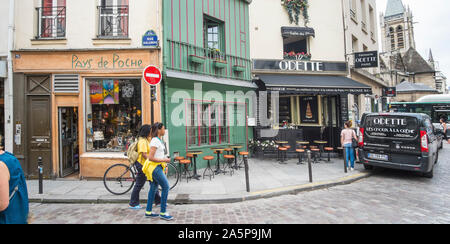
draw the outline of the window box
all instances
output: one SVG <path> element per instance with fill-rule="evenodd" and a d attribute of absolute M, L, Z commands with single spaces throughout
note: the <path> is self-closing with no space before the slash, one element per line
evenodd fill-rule
<path fill-rule="evenodd" d="M 219 59 L 215 59 L 213 63 L 214 63 L 214 67 L 219 69 L 223 69 L 227 67 L 228 65 L 227 61 Z"/>
<path fill-rule="evenodd" d="M 240 73 L 245 71 L 246 69 L 246 67 L 245 66 L 235 65 L 233 67 L 233 71 Z"/>
<path fill-rule="evenodd" d="M 198 56 L 194 55 L 190 55 L 189 58 L 190 62 L 194 64 L 198 64 L 199 65 L 204 64 L 205 60 L 205 57 Z"/>

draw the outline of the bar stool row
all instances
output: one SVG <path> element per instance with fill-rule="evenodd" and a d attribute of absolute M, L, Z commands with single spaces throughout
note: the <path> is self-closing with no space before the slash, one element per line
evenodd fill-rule
<path fill-rule="evenodd" d="M 248 152 L 243 151 L 239 152 L 237 151 L 244 146 L 239 145 L 235 145 L 228 148 L 210 148 L 217 157 L 216 169 L 214 171 L 211 166 L 211 161 L 215 160 L 213 156 L 208 155 L 203 157 L 203 160 L 207 161 L 207 166 L 204 170 L 202 175 L 203 179 L 207 176 L 209 176 L 211 180 L 216 175 L 221 173 L 225 174 L 229 172 L 232 177 L 235 169 L 240 169 L 244 159 L 243 157 L 248 157 Z M 189 151 L 186 153 L 186 157 L 181 156 L 175 157 L 174 161 L 179 163 L 181 177 L 184 174 L 188 183 L 190 178 L 194 178 L 199 180 L 200 176 L 201 175 L 197 175 L 196 163 L 196 159 L 197 155 L 204 153 L 200 151 Z M 221 169 L 220 165 L 220 155 L 223 154 L 223 158 L 227 161 L 226 162 Z M 193 164 L 193 175 L 190 174 L 188 166 Z M 242 159 L 238 166 L 237 162 L 238 156 L 242 156 Z"/>
<path fill-rule="evenodd" d="M 297 164 L 303 164 L 303 158 L 306 158 L 306 154 L 308 149 L 312 152 L 313 163 L 317 163 L 321 161 L 321 152 L 327 152 L 328 156 L 328 162 L 330 162 L 330 153 L 334 151 L 334 147 L 326 147 L 322 146 L 329 142 L 323 141 L 313 141 L 316 145 L 310 145 L 310 142 L 306 141 L 296 141 L 296 147 L 295 151 L 298 155 L 299 160 Z M 287 164 L 285 163 L 287 156 L 287 152 L 291 147 L 287 141 L 275 141 L 278 145 L 277 152 L 278 150 L 278 161 L 282 164 Z"/>

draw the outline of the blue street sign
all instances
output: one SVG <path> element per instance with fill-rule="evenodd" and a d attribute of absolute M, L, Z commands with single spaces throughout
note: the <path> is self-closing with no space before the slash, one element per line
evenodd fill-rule
<path fill-rule="evenodd" d="M 152 30 L 146 32 L 142 39 L 142 46 L 154 47 L 158 47 L 159 46 L 159 42 L 158 37 L 154 31 Z"/>

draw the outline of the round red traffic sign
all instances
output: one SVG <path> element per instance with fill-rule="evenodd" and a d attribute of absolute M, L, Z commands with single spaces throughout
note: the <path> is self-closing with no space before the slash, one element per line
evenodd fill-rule
<path fill-rule="evenodd" d="M 147 67 L 146 67 L 143 72 L 143 77 L 145 81 L 149 84 L 154 86 L 159 84 L 160 83 L 162 79 L 162 75 L 160 70 L 156 67 L 151 65 Z"/>

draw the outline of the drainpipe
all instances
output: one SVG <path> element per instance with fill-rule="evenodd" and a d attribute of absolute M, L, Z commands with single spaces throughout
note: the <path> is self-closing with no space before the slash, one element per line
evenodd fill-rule
<path fill-rule="evenodd" d="M 13 153 L 13 144 L 14 132 L 13 124 L 14 119 L 13 114 L 13 74 L 12 51 L 14 47 L 14 23 L 15 1 L 11 0 L 9 2 L 9 11 L 8 34 L 8 48 L 7 52 L 8 52 L 7 62 L 8 72 L 8 76 L 7 80 L 5 84 L 5 150 Z"/>

